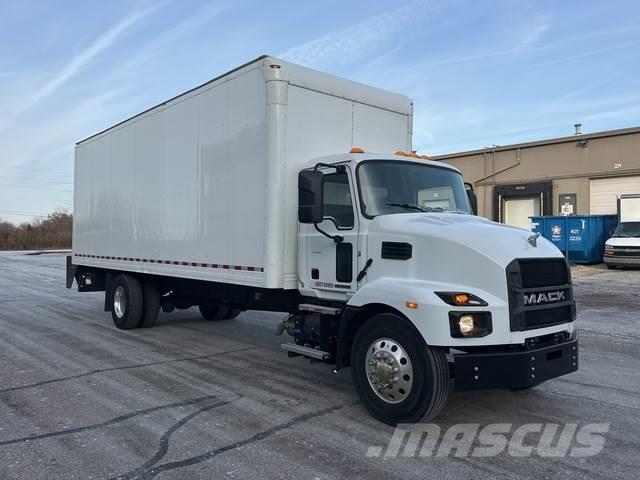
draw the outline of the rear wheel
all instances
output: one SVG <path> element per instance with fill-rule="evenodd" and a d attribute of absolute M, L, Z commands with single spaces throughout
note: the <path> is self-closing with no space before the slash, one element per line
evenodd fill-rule
<path fill-rule="evenodd" d="M 432 419 L 441 411 L 447 399 L 449 388 L 449 369 L 445 349 L 427 346 L 421 336 L 402 317 L 392 314 L 378 314 L 366 322 L 359 330 L 356 336 L 351 355 L 351 366 L 353 379 L 356 390 L 365 407 L 374 418 L 391 425 L 402 423 L 414 423 L 422 419 Z"/>
<path fill-rule="evenodd" d="M 234 308 L 230 308 L 226 316 L 225 315 L 225 319 L 234 319 L 243 311 L 240 309 Z"/>
<path fill-rule="evenodd" d="M 225 319 L 230 310 L 229 306 L 219 305 L 200 305 L 199 308 L 201 315 L 207 320 L 212 321 L 216 321 Z"/>
<path fill-rule="evenodd" d="M 161 298 L 159 290 L 153 282 L 146 282 L 143 286 L 143 307 L 142 318 L 139 326 L 145 328 L 154 326 L 157 320 L 161 304 Z"/>
<path fill-rule="evenodd" d="M 112 287 L 112 319 L 117 328 L 122 329 L 130 329 L 137 328 L 140 324 L 142 318 L 143 308 L 143 291 L 139 281 L 135 277 L 126 274 L 122 274 L 115 277 Z"/>

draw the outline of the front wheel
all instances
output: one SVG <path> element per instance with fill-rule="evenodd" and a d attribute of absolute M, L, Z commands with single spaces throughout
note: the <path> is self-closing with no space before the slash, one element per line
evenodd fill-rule
<path fill-rule="evenodd" d="M 449 386 L 449 372 L 445 349 L 427 346 L 423 339 L 404 318 L 393 314 L 377 314 L 362 325 L 357 334 L 351 354 L 351 367 L 354 384 L 358 394 L 365 407 L 374 418 L 391 425 L 402 423 L 415 423 L 422 419 L 428 420 L 434 418 L 442 409 L 448 396 Z"/>

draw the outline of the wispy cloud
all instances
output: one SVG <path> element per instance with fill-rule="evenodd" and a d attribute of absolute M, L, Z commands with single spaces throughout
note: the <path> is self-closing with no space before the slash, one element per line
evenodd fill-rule
<path fill-rule="evenodd" d="M 406 23 L 417 16 L 423 8 L 422 4 L 410 3 L 370 17 L 361 22 L 339 29 L 330 32 L 315 39 L 289 49 L 279 55 L 283 59 L 308 66 L 318 67 L 329 62 L 346 64 L 351 62 L 376 46 L 380 41 L 401 30 Z"/>
<path fill-rule="evenodd" d="M 136 23 L 153 11 L 155 7 L 131 13 L 110 28 L 95 40 L 94 43 L 71 59 L 66 65 L 39 89 L 34 92 L 21 106 L 19 110 L 15 111 L 13 115 L 17 115 L 31 108 L 52 94 L 61 87 L 102 52 L 110 47 L 116 42 L 118 38 Z"/>
<path fill-rule="evenodd" d="M 640 42 L 632 42 L 630 43 L 622 44 L 604 48 L 590 50 L 574 55 L 567 56 L 562 58 L 556 59 L 552 61 L 539 63 L 532 66 L 532 69 L 542 68 L 561 64 L 584 58 L 618 50 L 639 46 Z"/>
<path fill-rule="evenodd" d="M 552 19 L 550 15 L 546 15 L 533 19 L 522 31 L 522 35 L 521 37 L 523 45 L 530 45 L 538 41 L 551 27 Z"/>

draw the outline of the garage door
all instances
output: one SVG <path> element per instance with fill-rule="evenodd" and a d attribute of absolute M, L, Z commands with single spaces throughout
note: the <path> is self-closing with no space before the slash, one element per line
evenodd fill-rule
<path fill-rule="evenodd" d="M 504 199 L 504 223 L 529 230 L 531 229 L 531 222 L 529 216 L 540 216 L 540 199 L 537 195 L 536 197 L 529 197 Z"/>
<path fill-rule="evenodd" d="M 619 177 L 603 179 L 595 179 L 590 181 L 590 214 L 617 214 L 617 196 L 621 194 L 640 194 L 640 176 L 630 176 L 628 177 Z"/>

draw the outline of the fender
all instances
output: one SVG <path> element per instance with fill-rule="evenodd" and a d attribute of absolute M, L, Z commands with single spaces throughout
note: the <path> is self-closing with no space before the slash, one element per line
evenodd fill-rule
<path fill-rule="evenodd" d="M 340 327 L 341 333 L 345 333 L 348 342 L 348 333 L 353 330 L 352 323 L 358 312 L 373 305 L 384 311 L 394 311 L 405 317 L 423 337 L 427 345 L 448 347 L 463 346 L 474 346 L 494 344 L 511 344 L 512 337 L 509 327 L 508 303 L 486 291 L 463 285 L 451 285 L 420 280 L 390 277 L 380 277 L 361 287 L 347 303 Z M 449 311 L 491 311 L 495 330 L 490 335 L 479 338 L 460 339 L 451 337 L 449 322 Z M 454 291 L 474 294 L 486 301 L 489 305 L 485 307 L 456 307 L 447 304 L 434 293 L 438 291 Z M 409 307 L 407 301 L 414 305 Z"/>

